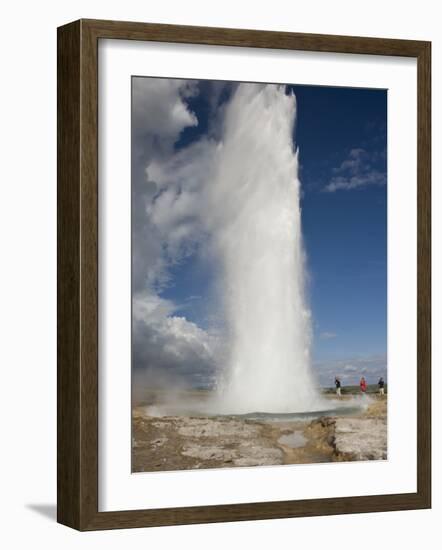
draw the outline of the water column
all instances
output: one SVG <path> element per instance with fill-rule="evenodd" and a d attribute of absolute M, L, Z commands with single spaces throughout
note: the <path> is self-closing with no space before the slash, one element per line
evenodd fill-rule
<path fill-rule="evenodd" d="M 296 111 L 296 100 L 294 94 L 287 94 L 285 86 L 250 84 L 241 84 L 226 108 L 223 138 L 218 151 L 217 167 L 210 189 L 214 249 L 219 261 L 219 277 L 228 343 L 225 372 L 218 397 L 222 410 L 230 413 L 263 412 L 294 412 L 314 410 L 319 400 L 311 370 L 310 352 L 311 340 L 311 315 L 306 302 L 305 287 L 306 271 L 301 228 L 300 185 L 298 178 L 298 154 L 294 151 L 293 134 Z"/>

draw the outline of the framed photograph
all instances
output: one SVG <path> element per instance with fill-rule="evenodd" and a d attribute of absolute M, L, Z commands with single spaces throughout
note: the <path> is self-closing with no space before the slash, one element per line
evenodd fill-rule
<path fill-rule="evenodd" d="M 58 522 L 80 530 L 90 530 L 429 508 L 431 504 L 430 244 L 431 84 L 431 46 L 429 42 L 90 20 L 80 20 L 58 28 Z"/>

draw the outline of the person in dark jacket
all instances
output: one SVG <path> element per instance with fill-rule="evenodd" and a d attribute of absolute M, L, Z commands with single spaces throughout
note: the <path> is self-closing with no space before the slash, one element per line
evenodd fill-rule
<path fill-rule="evenodd" d="M 380 377 L 379 382 L 378 380 L 379 393 L 382 397 L 384 394 L 384 389 L 385 383 L 383 377 Z"/>
<path fill-rule="evenodd" d="M 336 393 L 338 397 L 341 397 L 341 382 L 339 378 L 340 377 L 335 377 L 335 379 Z"/>

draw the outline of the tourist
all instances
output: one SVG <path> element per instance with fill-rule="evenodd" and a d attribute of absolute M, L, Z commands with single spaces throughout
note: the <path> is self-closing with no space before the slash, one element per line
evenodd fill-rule
<path fill-rule="evenodd" d="M 338 397 L 341 397 L 341 382 L 339 378 L 340 377 L 335 377 L 335 379 L 336 393 Z"/>
<path fill-rule="evenodd" d="M 360 389 L 362 394 L 365 394 L 367 389 L 367 384 L 365 379 L 363 375 L 360 380 Z"/>
<path fill-rule="evenodd" d="M 380 396 L 383 396 L 384 394 L 384 389 L 385 383 L 383 377 L 380 377 L 379 381 L 378 382 L 379 392 Z"/>

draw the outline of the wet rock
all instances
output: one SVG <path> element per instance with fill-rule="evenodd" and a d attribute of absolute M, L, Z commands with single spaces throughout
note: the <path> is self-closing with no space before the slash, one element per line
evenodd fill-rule
<path fill-rule="evenodd" d="M 160 447 L 164 445 L 167 442 L 167 438 L 165 437 L 161 437 L 163 438 L 159 438 L 153 441 L 152 440 L 151 446 L 154 448 Z"/>
<path fill-rule="evenodd" d="M 317 421 L 322 427 L 326 428 L 334 425 L 336 421 L 336 419 L 335 418 L 327 417 L 320 417 Z"/>
<path fill-rule="evenodd" d="M 227 462 L 232 461 L 237 454 L 235 451 L 223 449 L 223 448 L 215 446 L 202 446 L 199 444 L 185 446 L 182 451 L 182 455 L 206 461 L 216 461 Z"/>
<path fill-rule="evenodd" d="M 178 428 L 179 435 L 186 437 L 200 437 L 209 438 L 213 437 L 226 438 L 243 438 L 256 437 L 260 430 L 259 426 L 242 421 L 222 419 L 222 420 L 211 418 L 190 418 Z"/>
<path fill-rule="evenodd" d="M 241 456 L 233 461 L 234 466 L 246 466 L 269 465 L 275 465 L 282 464 L 283 454 L 280 449 L 270 447 L 250 446 L 246 449 L 242 445 L 240 451 Z"/>

